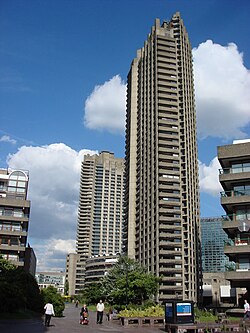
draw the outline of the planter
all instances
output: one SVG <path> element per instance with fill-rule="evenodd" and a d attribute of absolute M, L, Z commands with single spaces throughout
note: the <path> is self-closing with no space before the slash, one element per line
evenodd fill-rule
<path fill-rule="evenodd" d="M 121 317 L 121 325 L 126 326 L 144 326 L 142 327 L 148 326 L 155 327 L 160 326 L 164 326 L 164 318 L 162 317 Z"/>

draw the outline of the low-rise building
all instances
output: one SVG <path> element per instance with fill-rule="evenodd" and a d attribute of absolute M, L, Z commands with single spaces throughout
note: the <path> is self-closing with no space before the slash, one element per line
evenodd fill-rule
<path fill-rule="evenodd" d="M 29 176 L 29 171 L 4 169 L 0 169 L 0 255 L 15 265 L 23 268 L 34 276 L 36 267 L 36 258 L 33 249 L 27 244 L 30 210 L 30 200 L 27 199 Z"/>
<path fill-rule="evenodd" d="M 52 286 L 56 288 L 58 293 L 59 293 L 62 295 L 64 295 L 65 280 L 65 272 L 37 272 L 36 275 L 36 279 L 40 289 L 43 289 L 49 287 L 47 286 Z"/>

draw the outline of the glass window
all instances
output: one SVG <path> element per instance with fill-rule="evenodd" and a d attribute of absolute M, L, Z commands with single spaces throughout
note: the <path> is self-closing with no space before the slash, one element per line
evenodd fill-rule
<path fill-rule="evenodd" d="M 233 164 L 232 167 L 232 173 L 237 173 L 242 172 L 242 164 Z"/>
<path fill-rule="evenodd" d="M 11 180 L 9 182 L 9 186 L 16 186 L 17 185 L 17 181 Z"/>

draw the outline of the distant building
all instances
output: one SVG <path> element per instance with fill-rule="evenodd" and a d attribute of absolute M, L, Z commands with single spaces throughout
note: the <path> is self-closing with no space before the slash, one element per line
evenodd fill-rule
<path fill-rule="evenodd" d="M 229 281 L 225 279 L 225 272 L 207 272 L 203 274 L 203 306 L 210 308 L 218 308 L 225 307 L 227 308 L 235 306 L 237 303 L 237 295 L 242 291 L 239 289 L 231 288 Z"/>
<path fill-rule="evenodd" d="M 119 256 L 117 255 L 112 255 L 110 256 L 97 256 L 91 257 L 86 260 L 85 273 L 85 285 L 96 283 L 100 282 L 101 280 L 116 263 L 118 260 Z"/>
<path fill-rule="evenodd" d="M 220 169 L 219 180 L 223 188 L 223 192 L 221 192 L 221 204 L 226 214 L 224 217 L 223 228 L 230 238 L 230 242 L 227 243 L 224 249 L 224 253 L 228 256 L 229 260 L 236 263 L 235 268 L 226 272 L 225 275 L 226 279 L 230 281 L 232 287 L 246 288 L 249 296 L 250 294 L 250 139 L 248 142 L 236 141 L 232 145 L 218 146 L 218 158 L 222 169 Z"/>
<path fill-rule="evenodd" d="M 63 272 L 37 272 L 35 276 L 40 289 L 43 289 L 49 287 L 47 286 L 52 286 L 58 290 L 56 291 L 62 295 L 64 294 L 65 278 L 65 273 Z"/>
<path fill-rule="evenodd" d="M 75 289 L 76 280 L 80 278 L 84 275 L 82 274 L 81 273 L 78 277 L 79 273 L 77 270 L 77 264 L 79 260 L 79 255 L 75 253 L 70 253 L 67 255 L 66 264 L 66 280 L 68 284 L 68 295 L 71 296 L 76 294 Z M 83 282 L 81 283 L 84 283 L 84 279 Z"/>
<path fill-rule="evenodd" d="M 232 266 L 233 268 L 233 263 L 230 264 L 228 257 L 224 253 L 224 248 L 225 244 L 228 240 L 228 237 L 222 227 L 223 217 L 209 217 L 207 218 L 201 218 L 201 233 L 202 255 L 202 271 L 207 273 L 216 272 L 214 273 L 224 272 Z"/>
<path fill-rule="evenodd" d="M 23 267 L 28 272 L 34 275 L 36 266 L 36 258 L 34 253 L 30 246 L 27 247 L 27 240 L 29 224 L 30 206 L 30 202 L 27 198 L 29 177 L 28 171 L 3 169 L 0 169 L 0 255 L 15 265 Z"/>
<path fill-rule="evenodd" d="M 85 278 L 85 268 L 86 262 L 90 257 L 97 256 L 107 256 L 121 253 L 122 249 L 123 204 L 124 172 L 124 160 L 121 158 L 116 158 L 112 152 L 104 151 L 97 155 L 85 155 L 81 167 L 80 190 L 78 216 L 77 239 L 77 255 L 70 254 L 67 261 L 68 271 L 71 271 L 70 267 L 75 266 L 75 294 L 78 294 L 84 288 Z M 74 274 L 70 274 L 72 278 L 68 280 L 68 273 L 66 278 L 70 285 Z M 73 286 L 70 291 L 73 292 Z"/>

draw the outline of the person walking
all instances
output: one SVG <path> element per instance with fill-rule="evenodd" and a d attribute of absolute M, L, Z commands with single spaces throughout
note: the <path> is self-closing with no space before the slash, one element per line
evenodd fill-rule
<path fill-rule="evenodd" d="M 102 324 L 103 317 L 104 307 L 104 302 L 103 304 L 102 300 L 100 300 L 96 307 L 97 313 L 97 324 Z"/>
<path fill-rule="evenodd" d="M 246 301 L 248 300 L 243 301 L 245 302 L 244 305 L 244 316 L 243 320 L 248 319 L 246 318 L 250 319 L 250 306 L 248 302 Z"/>
<path fill-rule="evenodd" d="M 52 305 L 49 301 L 44 307 L 45 311 L 45 326 L 49 327 L 50 326 L 50 322 L 52 315 L 55 316 L 53 305 L 53 303 Z"/>

